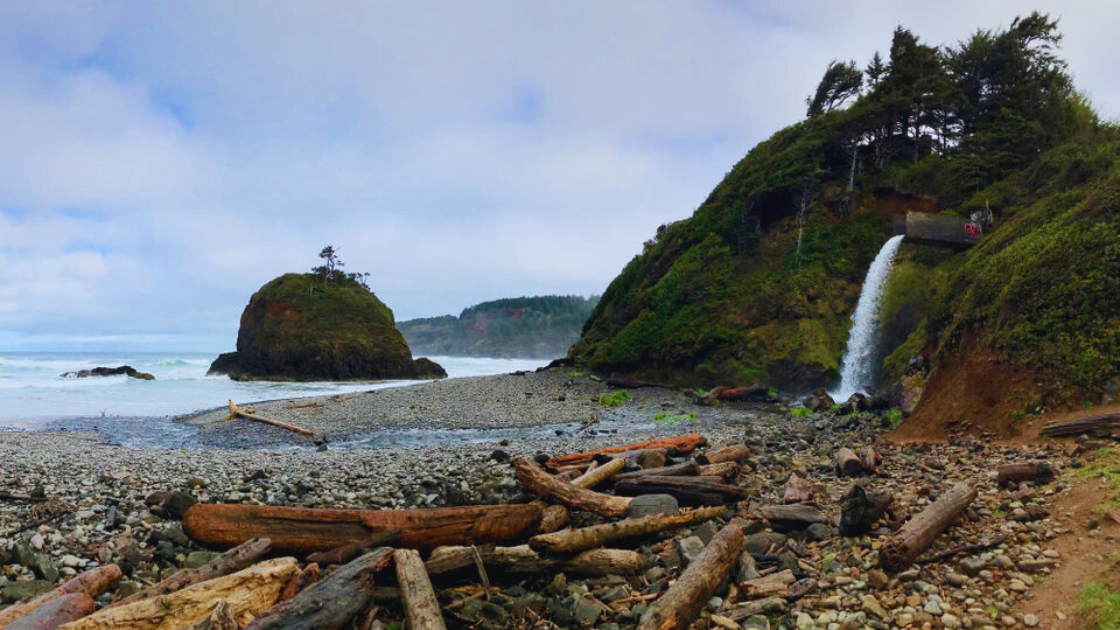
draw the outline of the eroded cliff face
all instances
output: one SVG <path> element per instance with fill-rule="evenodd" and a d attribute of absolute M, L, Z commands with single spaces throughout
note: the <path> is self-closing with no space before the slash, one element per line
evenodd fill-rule
<path fill-rule="evenodd" d="M 287 274 L 269 282 L 253 295 L 242 315 L 236 352 L 221 355 L 211 366 L 210 373 L 225 374 L 237 380 L 356 380 L 441 378 L 447 375 L 440 366 L 426 359 L 414 360 L 403 336 L 395 327 L 391 310 L 372 293 L 355 281 L 342 279 L 327 282 L 311 274 Z"/>

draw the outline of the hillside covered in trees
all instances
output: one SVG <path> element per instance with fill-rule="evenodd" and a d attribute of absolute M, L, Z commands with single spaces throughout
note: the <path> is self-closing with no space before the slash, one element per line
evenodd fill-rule
<path fill-rule="evenodd" d="M 835 384 L 854 307 L 869 263 L 891 233 L 891 218 L 907 212 L 934 212 L 986 220 L 985 236 L 965 254 L 904 244 L 887 289 L 883 311 L 885 387 L 900 388 L 908 372 L 917 388 L 985 398 L 986 404 L 1026 409 L 1069 400 L 1115 396 L 1120 363 L 1120 129 L 1100 120 L 1076 89 L 1058 50 L 1061 39 L 1055 19 L 1035 13 L 996 30 L 982 30 L 958 43 L 936 47 L 900 26 L 885 57 L 877 53 L 862 69 L 856 62 L 831 63 L 808 104 L 807 117 L 756 146 L 727 174 L 689 219 L 663 226 L 608 287 L 571 354 L 596 371 L 698 386 L 763 384 L 801 390 Z"/>
<path fill-rule="evenodd" d="M 450 315 L 438 317 L 415 319 L 398 323 L 397 327 L 404 335 L 413 351 L 420 354 L 512 358 L 554 358 L 564 356 L 571 345 L 578 339 L 583 326 L 597 302 L 598 297 L 553 296 L 509 298 L 485 302 L 467 308 L 457 317 Z"/>

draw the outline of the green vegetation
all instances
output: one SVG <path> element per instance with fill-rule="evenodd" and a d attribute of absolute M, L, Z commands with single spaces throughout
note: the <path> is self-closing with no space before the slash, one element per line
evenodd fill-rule
<path fill-rule="evenodd" d="M 807 417 L 812 415 L 812 411 L 808 408 L 803 406 L 797 406 L 790 409 L 791 416 L 797 418 L 802 418 Z"/>
<path fill-rule="evenodd" d="M 457 317 L 451 315 L 410 320 L 398 323 L 398 327 L 416 352 L 437 355 L 547 358 L 563 357 L 570 347 L 579 337 L 580 331 L 597 302 L 597 297 L 585 298 L 578 296 L 541 296 L 503 299 L 483 303 L 467 308 Z"/>
<path fill-rule="evenodd" d="M 1080 595 L 1081 612 L 1093 623 L 1092 630 L 1120 630 L 1120 592 L 1113 590 L 1105 582 L 1093 582 L 1084 588 Z"/>
<path fill-rule="evenodd" d="M 993 348 L 1021 367 L 1041 371 L 1085 392 L 1097 391 L 1120 371 L 1120 129 L 1100 121 L 1073 87 L 1064 62 L 1055 55 L 1061 38 L 1052 19 L 1037 12 L 996 30 L 981 30 L 955 46 L 929 46 L 905 28 L 896 29 L 887 60 L 877 55 L 862 74 L 864 92 L 856 98 L 858 70 L 854 63 L 831 64 L 810 102 L 810 118 L 780 131 L 751 150 L 722 180 L 689 219 L 663 226 L 608 287 L 572 352 L 594 369 L 695 386 L 764 384 L 801 389 L 834 383 L 861 281 L 869 264 L 890 233 L 891 217 L 911 210 L 990 218 L 984 239 L 964 254 L 906 246 L 886 291 L 883 314 L 889 376 L 904 374 L 910 357 L 926 351 L 936 362 L 966 349 Z"/>
<path fill-rule="evenodd" d="M 654 415 L 654 420 L 655 424 L 661 427 L 675 427 L 686 421 L 691 421 L 696 419 L 700 416 L 697 412 L 692 412 L 680 414 L 669 414 L 665 412 L 659 412 Z"/>
<path fill-rule="evenodd" d="M 1097 451 L 1095 460 L 1081 468 L 1076 470 L 1077 475 L 1084 478 L 1101 479 L 1111 488 L 1114 494 L 1108 503 L 1097 507 L 1098 511 L 1116 508 L 1120 508 L 1120 451 L 1115 448 L 1103 448 Z"/>
<path fill-rule="evenodd" d="M 886 417 L 891 427 L 897 427 L 902 421 L 904 417 L 901 409 L 897 407 L 893 407 L 887 411 Z"/>
<path fill-rule="evenodd" d="M 631 398 L 630 394 L 623 390 L 601 394 L 598 401 L 601 406 L 616 408 L 615 407 L 623 407 Z"/>

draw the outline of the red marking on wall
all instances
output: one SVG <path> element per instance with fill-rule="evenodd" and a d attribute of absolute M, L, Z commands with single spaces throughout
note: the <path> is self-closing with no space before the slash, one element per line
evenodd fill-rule
<path fill-rule="evenodd" d="M 971 222 L 966 224 L 964 229 L 967 236 L 974 239 L 979 237 L 981 234 L 981 227 L 979 223 Z"/>

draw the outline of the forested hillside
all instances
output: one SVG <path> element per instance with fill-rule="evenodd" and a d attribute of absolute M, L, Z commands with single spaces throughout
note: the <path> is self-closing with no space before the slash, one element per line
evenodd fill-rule
<path fill-rule="evenodd" d="M 597 297 L 585 298 L 578 296 L 542 296 L 503 299 L 481 303 L 466 309 L 457 317 L 449 315 L 440 317 L 416 319 L 398 323 L 398 327 L 405 336 L 414 353 L 435 355 L 495 357 L 554 358 L 564 356 L 570 347 L 579 337 L 581 329 L 597 302 Z"/>
<path fill-rule="evenodd" d="M 891 233 L 891 216 L 913 211 L 977 217 L 988 223 L 979 244 L 964 254 L 904 244 L 885 299 L 883 356 L 892 385 L 922 366 L 916 387 L 936 389 L 959 366 L 970 365 L 969 380 L 1017 374 L 1030 391 L 1003 392 L 1015 400 L 1095 398 L 1114 390 L 1120 367 L 1120 137 L 1116 125 L 1100 121 L 1088 102 L 1075 90 L 1059 49 L 1057 22 L 1037 12 L 997 30 L 982 30 L 954 45 L 932 46 L 905 28 L 898 27 L 885 57 L 877 53 L 866 65 L 833 62 L 808 100 L 807 119 L 780 131 L 747 153 L 688 220 L 663 226 L 611 284 L 586 325 L 572 356 L 598 371 L 692 385 L 763 384 L 802 390 L 836 382 L 850 320 L 868 264 Z"/>

